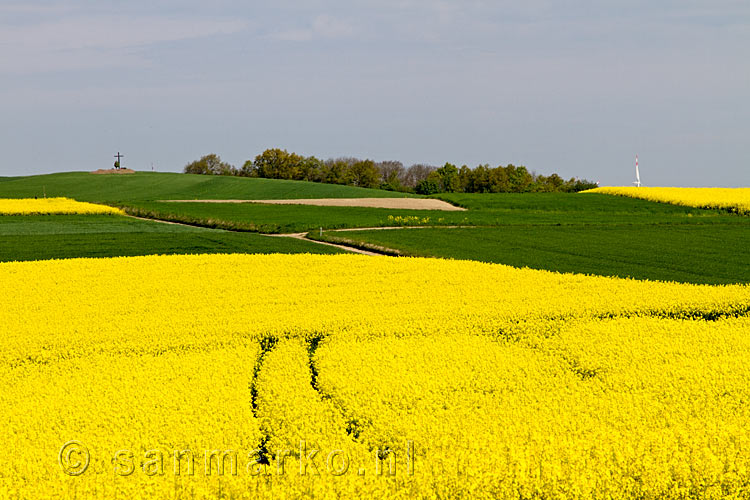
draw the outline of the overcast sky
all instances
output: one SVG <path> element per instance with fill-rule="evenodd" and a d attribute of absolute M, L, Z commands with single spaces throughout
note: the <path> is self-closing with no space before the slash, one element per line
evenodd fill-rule
<path fill-rule="evenodd" d="M 583 177 L 609 185 L 629 185 L 634 179 L 634 156 L 638 153 L 644 185 L 750 186 L 750 3 L 746 0 L 660 1 L 632 0 L 516 1 L 324 0 L 259 2 L 199 1 L 1 1 L 0 11 L 0 173 L 4 176 L 110 167 L 118 150 L 124 154 L 123 166 L 141 170 L 180 171 L 186 163 L 211 152 L 238 166 L 269 146 L 321 157 L 354 156 L 405 163 L 523 165 L 539 173 Z"/>

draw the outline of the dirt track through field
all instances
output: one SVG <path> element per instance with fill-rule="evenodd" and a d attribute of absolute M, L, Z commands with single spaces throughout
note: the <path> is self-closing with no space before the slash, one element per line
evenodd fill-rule
<path fill-rule="evenodd" d="M 283 234 L 268 234 L 264 236 L 273 237 L 281 237 L 294 238 L 314 243 L 339 248 L 354 253 L 372 256 L 379 256 L 384 254 L 380 253 L 358 248 L 357 247 L 341 244 L 327 242 L 311 239 L 306 237 L 307 233 L 285 233 Z"/>
<path fill-rule="evenodd" d="M 393 209 L 433 210 L 452 211 L 465 211 L 466 209 L 451 204 L 441 200 L 428 198 L 325 198 L 323 199 L 294 199 L 272 200 L 158 200 L 164 202 L 184 203 L 188 202 L 197 203 L 244 203 L 310 205 L 317 206 L 348 207 L 384 208 Z"/>
<path fill-rule="evenodd" d="M 124 168 L 121 169 L 99 169 L 95 171 L 89 173 L 97 175 L 108 174 L 134 174 L 135 170 Z"/>
<path fill-rule="evenodd" d="M 307 232 L 301 233 L 293 233 L 271 234 L 257 233 L 264 236 L 271 237 L 282 237 L 293 238 L 302 240 L 317 244 L 339 248 L 350 252 L 364 255 L 375 256 L 383 255 L 383 252 L 374 252 L 352 246 L 315 240 L 306 237 Z M 139 217 L 131 215 L 124 215 L 127 217 L 140 220 L 167 224 L 171 224 L 194 228 L 198 226 L 159 219 Z M 225 231 L 221 229 L 217 229 L 205 228 L 210 231 Z M 398 229 L 394 227 L 392 228 L 382 228 L 385 229 Z"/>

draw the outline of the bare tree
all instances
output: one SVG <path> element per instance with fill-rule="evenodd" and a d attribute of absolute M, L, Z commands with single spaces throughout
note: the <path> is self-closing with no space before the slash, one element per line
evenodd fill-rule
<path fill-rule="evenodd" d="M 407 169 L 402 183 L 405 187 L 414 188 L 421 181 L 426 180 L 429 174 L 437 170 L 437 167 L 425 164 L 414 164 Z"/>
<path fill-rule="evenodd" d="M 383 161 L 375 164 L 380 174 L 380 183 L 390 189 L 397 189 L 403 185 L 403 181 L 405 177 L 406 170 L 400 161 Z"/>

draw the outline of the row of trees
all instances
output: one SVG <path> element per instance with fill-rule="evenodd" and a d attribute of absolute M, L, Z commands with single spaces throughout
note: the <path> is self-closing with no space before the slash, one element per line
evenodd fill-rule
<path fill-rule="evenodd" d="M 307 157 L 276 148 L 268 149 L 251 160 L 246 161 L 239 169 L 221 160 L 218 155 L 210 154 L 185 166 L 184 173 L 211 175 L 230 175 L 307 181 L 348 185 L 424 194 L 434 194 L 444 192 L 484 193 L 489 192 L 574 192 L 597 186 L 590 181 L 574 178 L 567 180 L 554 173 L 548 176 L 531 173 L 523 166 L 512 165 L 493 167 L 484 164 L 471 169 L 465 165 L 460 167 L 447 163 L 440 168 L 423 164 L 414 164 L 407 168 L 400 161 L 387 161 L 377 162 L 349 157 L 321 160 L 313 156 Z"/>

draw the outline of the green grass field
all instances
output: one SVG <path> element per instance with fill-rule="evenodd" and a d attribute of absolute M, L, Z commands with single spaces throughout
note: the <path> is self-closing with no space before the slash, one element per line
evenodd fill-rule
<path fill-rule="evenodd" d="M 722 211 L 702 209 L 657 203 L 637 199 L 592 193 L 580 194 L 563 193 L 481 194 L 466 194 L 450 193 L 436 196 L 455 205 L 467 208 L 469 212 L 454 212 L 454 214 L 469 214 L 468 218 L 478 225 L 531 224 L 630 223 L 722 223 L 744 223 L 748 221 Z"/>
<path fill-rule="evenodd" d="M 108 215 L 56 215 L 52 216 L 0 216 L 0 261 L 13 261 L 91 257 L 129 256 L 159 254 L 238 253 L 338 253 L 342 250 L 305 241 L 286 238 L 274 238 L 252 233 L 241 233 L 189 227 Z"/>
<path fill-rule="evenodd" d="M 298 205 L 228 204 L 190 202 L 176 203 L 129 201 L 121 204 L 130 214 L 210 227 L 274 233 L 311 231 L 322 227 L 326 229 L 391 226 L 388 216 L 410 216 L 429 219 L 428 225 L 464 225 L 479 226 L 601 224 L 715 224 L 741 224 L 748 221 L 720 211 L 710 211 L 597 194 L 578 195 L 554 193 L 531 193 L 527 194 L 477 194 L 440 197 L 455 204 L 467 207 L 467 211 L 457 212 L 426 210 L 403 210 L 351 207 L 330 207 Z"/>
<path fill-rule="evenodd" d="M 556 271 L 711 284 L 750 282 L 750 263 L 745 250 L 750 247 L 750 225 L 662 225 L 658 224 L 608 225 L 581 224 L 564 226 L 548 225 L 529 226 L 519 225 L 484 228 L 431 228 L 341 232 L 328 232 L 323 234 L 323 241 L 346 242 L 365 248 L 374 245 L 398 250 L 404 255 L 466 259 Z"/>
<path fill-rule="evenodd" d="M 267 237 L 252 232 L 308 232 L 315 239 L 319 229 L 378 227 L 394 225 L 387 216 L 417 216 L 431 226 L 469 226 L 367 231 L 323 232 L 323 240 L 345 242 L 361 247 L 378 246 L 394 249 L 405 255 L 468 259 L 549 270 L 700 283 L 750 282 L 750 262 L 744 255 L 750 244 L 750 217 L 600 194 L 535 193 L 531 194 L 444 194 L 437 197 L 468 209 L 462 212 L 292 205 L 165 203 L 157 200 L 180 199 L 260 199 L 404 196 L 398 193 L 308 182 L 159 173 L 139 173 L 131 175 L 93 175 L 86 173 L 66 173 L 18 178 L 0 178 L 0 197 L 65 196 L 85 201 L 104 202 L 124 207 L 129 213 L 203 227 L 187 227 L 112 216 L 0 217 L 0 260 L 8 260 L 173 253 L 240 252 L 254 253 L 335 252 L 339 250 L 305 241 Z"/>
<path fill-rule="evenodd" d="M 328 184 L 270 179 L 196 175 L 169 173 L 138 172 L 131 174 L 96 175 L 86 172 L 68 172 L 63 173 L 22 177 L 0 177 L 0 198 L 44 197 L 65 196 L 81 201 L 102 202 L 112 202 L 193 199 L 272 199 L 370 197 L 402 197 L 411 195 L 380 190 Z"/>
<path fill-rule="evenodd" d="M 363 248 L 383 247 L 398 250 L 401 255 L 469 259 L 564 272 L 574 272 L 646 279 L 720 284 L 725 283 L 750 282 L 750 263 L 745 254 L 750 245 L 750 218 L 712 210 L 703 210 L 598 194 L 541 194 L 456 194 L 439 196 L 447 201 L 468 208 L 468 212 L 444 214 L 445 224 L 450 224 L 456 216 L 466 219 L 471 228 L 431 228 L 363 231 L 324 232 L 322 240 L 349 244 Z"/>

